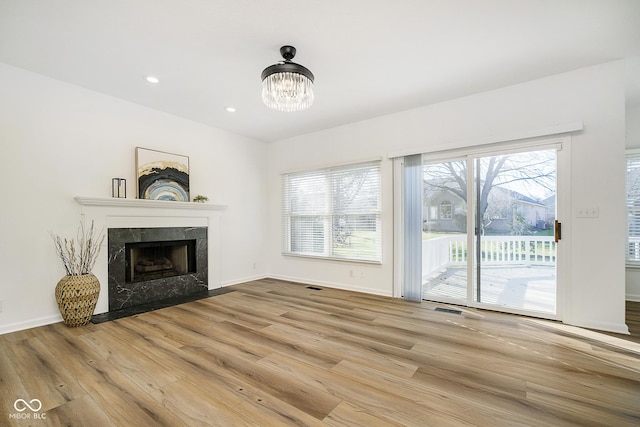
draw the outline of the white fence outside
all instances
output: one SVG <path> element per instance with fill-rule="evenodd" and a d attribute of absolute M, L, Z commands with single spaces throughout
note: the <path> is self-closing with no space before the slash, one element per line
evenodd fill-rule
<path fill-rule="evenodd" d="M 556 265 L 556 244 L 552 236 L 483 236 L 481 243 L 481 261 L 483 265 L 520 265 L 524 266 L 531 265 Z M 428 277 L 451 266 L 466 266 L 468 254 L 466 235 L 459 236 L 448 236 L 431 239 L 423 240 L 422 255 L 422 265 L 423 277 Z"/>

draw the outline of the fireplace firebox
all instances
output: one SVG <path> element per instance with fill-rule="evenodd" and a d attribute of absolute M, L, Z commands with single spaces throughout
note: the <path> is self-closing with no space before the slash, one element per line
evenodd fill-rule
<path fill-rule="evenodd" d="M 184 296 L 207 290 L 208 260 L 207 227 L 166 227 L 164 228 L 112 228 L 108 230 L 108 264 L 109 282 L 108 287 L 109 311 L 112 311 L 180 296 Z"/>
<path fill-rule="evenodd" d="M 126 263 L 125 282 L 137 282 L 177 276 L 196 272 L 195 246 L 196 240 L 184 240 L 182 241 L 171 241 L 128 243 L 125 244 Z"/>

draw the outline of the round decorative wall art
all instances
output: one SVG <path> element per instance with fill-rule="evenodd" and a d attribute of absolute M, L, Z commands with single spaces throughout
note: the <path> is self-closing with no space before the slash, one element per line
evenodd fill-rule
<path fill-rule="evenodd" d="M 144 198 L 154 200 L 189 201 L 189 196 L 187 191 L 185 191 L 184 187 L 176 181 L 172 179 L 155 179 L 144 191 Z"/>
<path fill-rule="evenodd" d="M 189 190 L 189 157 L 137 147 L 136 152 L 137 176 L 138 198 L 142 199 L 161 200 L 182 201 L 186 202 L 190 201 Z"/>

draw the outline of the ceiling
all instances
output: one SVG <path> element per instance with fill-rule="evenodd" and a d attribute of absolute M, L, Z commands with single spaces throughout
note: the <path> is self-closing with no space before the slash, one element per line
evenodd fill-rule
<path fill-rule="evenodd" d="M 618 59 L 627 59 L 627 106 L 640 105 L 640 0 L 266 0 L 0 0 L 0 61 L 21 68 L 165 112 L 264 141 L 278 140 Z M 260 71 L 280 60 L 279 47 L 285 44 L 296 46 L 298 53 L 294 61 L 306 66 L 316 75 L 314 105 L 304 112 L 284 113 L 268 109 L 261 101 Z M 144 80 L 147 75 L 157 76 L 161 81 L 155 85 Z M 227 105 L 238 109 L 234 114 L 226 111 Z"/>

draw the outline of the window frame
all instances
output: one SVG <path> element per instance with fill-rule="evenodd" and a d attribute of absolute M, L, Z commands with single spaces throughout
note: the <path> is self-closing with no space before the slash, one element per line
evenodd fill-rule
<path fill-rule="evenodd" d="M 635 162 L 636 167 L 640 168 L 640 149 L 627 149 L 625 155 L 625 209 L 627 213 L 627 219 L 625 243 L 625 264 L 627 267 L 640 268 L 640 236 L 634 236 L 637 241 L 632 243 L 636 246 L 635 252 L 636 254 L 634 259 L 630 258 L 631 246 L 632 242 L 631 241 L 632 228 L 636 229 L 636 234 L 640 234 L 640 205 L 631 207 L 629 201 L 630 197 L 629 190 L 629 171 L 631 162 Z M 638 218 L 636 224 L 632 224 L 631 220 L 633 214 Z M 638 201 L 640 204 L 640 199 Z"/>
<path fill-rule="evenodd" d="M 382 163 L 380 159 L 291 172 L 281 174 L 282 206 L 281 218 L 282 222 L 282 255 L 287 256 L 336 261 L 375 264 L 382 264 Z M 338 210 L 334 190 L 335 181 L 340 176 L 357 170 L 365 170 L 375 172 L 374 185 L 376 204 L 373 208 L 354 212 Z M 375 220 L 373 249 L 371 254 L 367 255 L 367 250 L 362 253 L 348 254 L 341 256 L 336 254 L 335 221 L 340 221 L 349 217 L 354 218 L 359 225 Z M 317 177 L 321 180 L 325 180 L 325 199 L 323 207 L 319 210 L 313 209 L 311 213 L 301 214 L 293 211 L 292 205 L 301 203 L 295 196 L 292 181 L 298 178 L 303 180 L 305 176 Z M 293 250 L 294 243 L 293 238 L 294 231 L 292 227 L 296 220 L 305 218 L 312 222 L 322 223 L 321 227 L 323 236 L 322 252 L 312 252 L 319 247 L 313 247 L 311 251 Z M 296 241 L 300 247 L 312 243 L 313 239 L 303 240 Z M 307 228 L 306 233 L 312 232 L 313 228 Z M 373 217 L 366 220 L 362 217 Z M 319 183 L 315 181 L 311 185 Z M 321 197 L 313 201 L 318 201 Z"/>
<path fill-rule="evenodd" d="M 438 208 L 438 216 L 440 220 L 452 220 L 453 218 L 453 205 L 451 201 L 447 200 L 442 200 L 439 205 Z M 448 207 L 448 215 L 444 215 L 444 207 Z"/>

